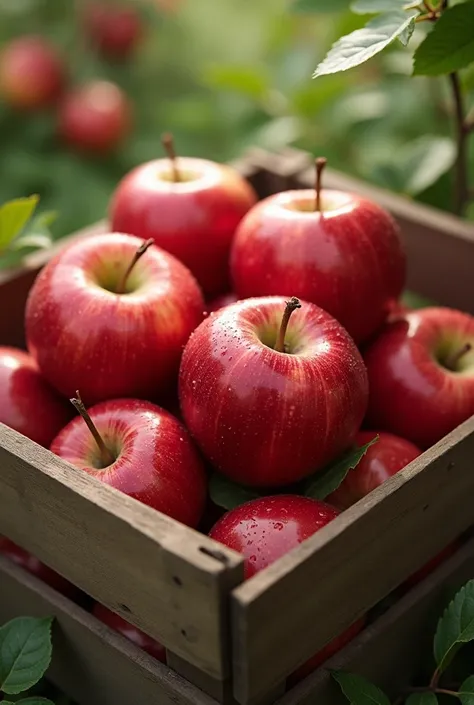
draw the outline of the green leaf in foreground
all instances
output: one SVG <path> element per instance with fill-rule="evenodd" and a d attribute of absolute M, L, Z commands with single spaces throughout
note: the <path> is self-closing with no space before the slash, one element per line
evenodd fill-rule
<path fill-rule="evenodd" d="M 50 699 L 36 696 L 32 696 L 27 698 L 15 701 L 15 703 L 8 701 L 3 701 L 2 705 L 55 705 Z"/>
<path fill-rule="evenodd" d="M 471 675 L 462 683 L 459 689 L 458 694 L 459 699 L 462 705 L 474 705 L 474 676 Z"/>
<path fill-rule="evenodd" d="M 442 672 L 447 668 L 462 645 L 474 640 L 474 580 L 471 580 L 459 591 L 444 612 L 438 623 L 434 639 L 434 655 L 439 671 Z"/>
<path fill-rule="evenodd" d="M 424 692 L 422 693 L 412 693 L 406 701 L 405 705 L 438 705 L 438 701 L 437 697 L 434 693 L 428 692 Z"/>
<path fill-rule="evenodd" d="M 248 501 L 259 498 L 261 496 L 258 491 L 253 488 L 248 488 L 233 482 L 224 476 L 218 473 L 214 473 L 211 477 L 209 489 L 211 499 L 216 505 L 228 510 L 230 510 Z"/>
<path fill-rule="evenodd" d="M 0 249 L 7 247 L 10 243 L 22 230 L 26 225 L 32 216 L 40 199 L 35 195 L 26 198 L 22 198 L 7 202 L 0 207 Z"/>
<path fill-rule="evenodd" d="M 437 75 L 448 74 L 466 67 L 474 61 L 474 2 L 471 1 L 454 6 L 445 11 L 416 51 L 414 57 L 414 75 Z"/>
<path fill-rule="evenodd" d="M 366 679 L 360 676 L 342 671 L 332 671 L 331 675 L 337 682 L 348 701 L 353 705 L 391 705 L 388 697 L 375 685 Z"/>
<path fill-rule="evenodd" d="M 50 663 L 52 650 L 51 637 L 51 627 L 53 618 L 42 618 L 21 617 L 11 620 L 0 629 L 0 689 L 9 694 L 17 694 L 33 686 L 42 678 Z"/>
<path fill-rule="evenodd" d="M 338 40 L 333 46 L 325 58 L 319 65 L 313 75 L 314 78 L 323 75 L 331 74 L 350 69 L 364 63 L 384 49 L 398 37 L 402 36 L 406 41 L 414 26 L 414 19 L 418 12 L 409 12 L 411 13 L 397 12 L 378 16 L 369 21 L 364 28 L 356 30 Z"/>
<path fill-rule="evenodd" d="M 429 307 L 438 305 L 435 301 L 415 292 L 409 290 L 405 290 L 401 297 L 401 302 L 409 308 L 416 309 Z"/>
<path fill-rule="evenodd" d="M 350 470 L 354 469 L 358 464 L 367 451 L 369 447 L 378 441 L 379 436 L 376 437 L 364 445 L 360 447 L 350 449 L 341 457 L 322 470 L 316 473 L 306 481 L 304 492 L 305 496 L 315 499 L 323 500 L 338 488 L 345 478 Z"/>

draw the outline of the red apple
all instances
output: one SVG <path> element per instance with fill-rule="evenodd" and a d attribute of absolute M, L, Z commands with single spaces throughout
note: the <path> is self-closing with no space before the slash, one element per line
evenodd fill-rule
<path fill-rule="evenodd" d="M 449 308 L 429 307 L 408 313 L 389 324 L 367 350 L 365 357 L 369 374 L 370 396 L 368 412 L 368 422 L 372 427 L 386 430 L 410 440 L 423 448 L 427 448 L 442 438 L 474 413 L 474 317 Z"/>
<path fill-rule="evenodd" d="M 357 434 L 356 441 L 356 446 L 362 446 L 371 441 L 378 435 L 379 439 L 369 448 L 356 467 L 349 472 L 337 490 L 330 494 L 326 501 L 342 510 L 346 509 L 364 497 L 386 480 L 403 468 L 423 452 L 409 441 L 389 433 L 370 431 L 362 431 Z"/>
<path fill-rule="evenodd" d="M 179 375 L 179 391 L 182 413 L 186 424 L 209 460 L 234 481 L 253 486 L 277 486 L 294 482 L 323 467 L 353 443 L 366 409 L 368 393 L 366 373 L 361 356 L 351 338 L 334 318 L 314 304 L 300 302 L 293 297 L 288 303 L 281 296 L 240 301 L 210 315 L 192 335 L 184 351 Z"/>
<path fill-rule="evenodd" d="M 61 431 L 51 444 L 51 451 L 78 468 L 145 504 L 189 526 L 196 527 L 204 511 L 207 489 L 206 476 L 203 464 L 184 426 L 167 411 L 148 402 L 129 399 L 122 399 L 101 403 L 85 411 L 80 399 L 72 399 L 74 404 L 83 417 L 74 419 Z"/>
<path fill-rule="evenodd" d="M 61 138 L 72 147 L 79 151 L 101 154 L 107 153 L 115 149 L 130 132 L 132 110 L 128 99 L 124 93 L 116 84 L 106 81 L 93 81 L 77 88 L 65 95 L 59 108 L 58 117 L 58 132 Z"/>
<path fill-rule="evenodd" d="M 25 570 L 30 573 L 49 586 L 67 597 L 71 599 L 76 599 L 80 593 L 79 589 L 59 574 L 40 561 L 34 556 L 23 549 L 5 537 L 0 537 L 0 553 Z"/>
<path fill-rule="evenodd" d="M 46 381 L 41 374 L 33 358 L 27 353 L 18 349 L 0 346 L 0 422 L 10 427 L 39 444 L 48 447 L 54 437 L 59 431 L 72 417 L 72 412 L 71 408 Z"/>
<path fill-rule="evenodd" d="M 87 404 L 120 397 L 154 398 L 166 393 L 176 380 L 181 354 L 190 334 L 203 318 L 204 302 L 198 285 L 188 270 L 169 254 L 153 246 L 144 253 L 143 241 L 129 235 L 114 233 L 94 236 L 77 241 L 54 257 L 39 274 L 30 292 L 26 309 L 26 331 L 29 349 L 46 378 L 65 396 L 71 397 L 78 388 Z M 136 262 L 139 251 L 144 256 Z"/>
<path fill-rule="evenodd" d="M 95 603 L 93 609 L 93 613 L 95 617 L 112 629 L 128 639 L 157 660 L 166 663 L 166 651 L 165 647 L 155 640 L 147 635 L 136 627 L 132 625 L 118 615 L 99 603 Z"/>
<path fill-rule="evenodd" d="M 176 160 L 162 159 L 149 162 L 131 171 L 120 183 L 112 199 L 110 210 L 112 229 L 128 232 L 143 238 L 153 238 L 156 244 L 180 259 L 193 273 L 209 298 L 229 290 L 228 260 L 231 244 L 237 225 L 256 200 L 256 195 L 250 185 L 231 167 L 196 158 L 180 158 Z"/>
<path fill-rule="evenodd" d="M 239 298 L 270 295 L 294 295 L 316 304 L 333 315 L 348 331 L 357 343 L 367 340 L 384 320 L 388 303 L 402 292 L 405 280 L 405 258 L 396 224 L 390 215 L 378 205 L 357 195 L 331 190 L 321 190 L 317 189 L 282 192 L 264 199 L 249 212 L 237 229 L 231 253 L 231 271 L 234 289 Z"/>
<path fill-rule="evenodd" d="M 53 47 L 43 38 L 39 36 L 23 36 L 8 43 L 0 55 L 0 92 L 8 103 L 17 109 L 26 110 L 31 110 L 43 108 L 56 102 L 61 93 L 65 80 L 63 63 Z"/>
<path fill-rule="evenodd" d="M 238 298 L 235 293 L 231 292 L 230 293 L 224 294 L 213 299 L 206 304 L 206 309 L 208 313 L 211 313 L 217 311 L 226 306 L 234 303 L 238 301 Z"/>
<path fill-rule="evenodd" d="M 249 578 L 273 563 L 326 525 L 338 515 L 339 511 L 323 502 L 293 495 L 280 495 L 272 497 L 265 497 L 245 503 L 225 514 L 212 529 L 209 535 L 214 539 L 240 553 L 244 556 L 244 565 L 245 577 Z M 366 619 L 360 619 L 342 634 L 328 644 L 300 668 L 290 677 L 290 681 L 297 682 L 303 678 L 340 649 L 361 631 Z M 310 589 L 301 599 L 313 599 Z"/>
<path fill-rule="evenodd" d="M 90 40 L 93 49 L 97 48 L 102 55 L 110 59 L 126 59 L 134 52 L 142 37 L 144 29 L 140 15 L 136 8 L 131 5 L 118 5 L 99 1 L 90 3 L 85 9 L 84 18 L 84 28 Z"/>

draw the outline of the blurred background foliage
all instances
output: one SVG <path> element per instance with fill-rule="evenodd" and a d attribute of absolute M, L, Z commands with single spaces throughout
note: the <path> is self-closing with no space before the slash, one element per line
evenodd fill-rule
<path fill-rule="evenodd" d="M 39 193 L 42 211 L 56 210 L 60 215 L 52 227 L 55 238 L 104 217 L 110 195 L 121 176 L 138 163 L 161 156 L 160 134 L 167 129 L 173 132 L 178 153 L 226 161 L 239 155 L 247 148 L 256 144 L 274 151 L 291 145 L 327 157 L 332 167 L 447 210 L 450 210 L 451 182 L 449 171 L 454 156 L 449 93 L 443 79 L 411 78 L 412 56 L 400 43 L 359 69 L 311 80 L 312 72 L 335 40 L 365 23 L 367 18 L 350 14 L 347 0 L 318 1 L 319 12 L 314 12 L 312 0 L 143 0 L 117 0 L 121 6 L 129 2 L 140 11 L 146 31 L 133 57 L 118 63 L 105 60 L 81 39 L 81 0 L 0 0 L 0 48 L 23 34 L 42 34 L 60 50 L 68 66 L 70 86 L 98 77 L 117 82 L 133 102 L 134 131 L 116 151 L 105 158 L 85 156 L 63 145 L 56 135 L 56 110 L 22 114 L 0 101 L 0 201 Z M 474 77 L 467 75 L 463 79 L 469 89 L 474 88 Z"/>

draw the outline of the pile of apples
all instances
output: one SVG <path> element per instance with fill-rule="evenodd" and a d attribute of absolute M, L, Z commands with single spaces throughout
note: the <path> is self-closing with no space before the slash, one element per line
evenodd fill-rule
<path fill-rule="evenodd" d="M 262 570 L 323 527 L 474 413 L 474 317 L 442 306 L 407 311 L 398 301 L 405 284 L 405 256 L 397 224 L 379 205 L 356 195 L 322 188 L 323 159 L 317 160 L 315 189 L 282 192 L 258 202 L 252 187 L 230 167 L 199 159 L 176 157 L 170 135 L 162 140 L 169 156 L 137 167 L 120 182 L 110 203 L 110 232 L 81 239 L 63 249 L 40 272 L 28 297 L 25 322 L 28 352 L 6 348 L 0 350 L 0 419 L 84 472 L 187 525 L 201 530 L 244 555 L 246 578 Z M 317 475 L 354 446 L 374 441 L 360 462 L 324 501 L 302 495 L 300 482 Z M 216 472 L 237 484 L 257 489 L 260 497 L 223 512 L 208 501 L 209 475 Z M 293 675 L 292 682 L 304 676 L 355 635 L 364 625 L 363 617 Z M 97 615 L 143 645 L 146 637 L 99 605 Z M 450 546 L 411 580 L 418 580 L 454 549 Z M 22 549 L 5 545 L 21 561 Z"/>
<path fill-rule="evenodd" d="M 97 79 L 88 81 L 76 86 L 68 88 L 68 70 L 64 59 L 55 46 L 44 37 L 37 35 L 25 35 L 15 39 L 5 46 L 0 55 L 0 94 L 11 107 L 18 111 L 31 113 L 52 108 L 56 110 L 56 127 L 59 138 L 67 145 L 82 153 L 105 154 L 115 149 L 129 135 L 132 125 L 132 106 L 125 92 L 114 82 Z M 141 42 L 144 32 L 143 20 L 136 6 L 130 4 L 112 3 L 108 0 L 85 0 L 80 17 L 75 18 L 82 28 L 82 51 L 84 56 L 92 50 L 108 61 L 124 61 L 130 59 Z"/>

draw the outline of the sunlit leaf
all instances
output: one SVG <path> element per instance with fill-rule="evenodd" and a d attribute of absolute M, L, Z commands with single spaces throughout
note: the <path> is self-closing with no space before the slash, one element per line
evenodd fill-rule
<path fill-rule="evenodd" d="M 414 57 L 414 75 L 436 75 L 447 74 L 457 71 L 466 67 L 474 61 L 474 2 L 470 1 L 454 6 L 446 10 L 434 25 L 432 30 L 416 50 Z"/>
<path fill-rule="evenodd" d="M 318 66 L 313 77 L 345 71 L 364 63 L 384 49 L 396 39 L 414 25 L 414 16 L 418 13 L 410 13 L 397 12 L 378 16 L 369 21 L 364 28 L 356 30 L 350 34 L 343 37 L 335 43 L 325 58 Z"/>
<path fill-rule="evenodd" d="M 22 230 L 26 225 L 32 216 L 40 199 L 35 195 L 26 198 L 22 198 L 7 202 L 0 207 L 0 249 L 5 248 Z"/>

